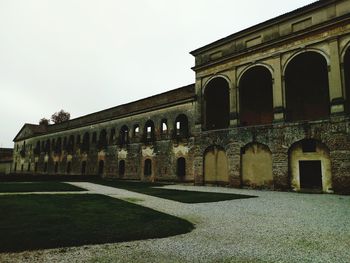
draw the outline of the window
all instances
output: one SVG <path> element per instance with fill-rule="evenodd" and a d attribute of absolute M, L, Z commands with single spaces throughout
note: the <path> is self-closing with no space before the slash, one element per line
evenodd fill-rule
<path fill-rule="evenodd" d="M 146 159 L 144 163 L 144 176 L 151 176 L 152 174 L 152 161 L 150 159 Z"/>

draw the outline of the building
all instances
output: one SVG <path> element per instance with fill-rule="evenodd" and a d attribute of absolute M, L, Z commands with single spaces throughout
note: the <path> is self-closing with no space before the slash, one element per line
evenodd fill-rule
<path fill-rule="evenodd" d="M 9 174 L 10 174 L 13 161 L 13 149 L 11 148 L 0 148 L 0 175 Z"/>
<path fill-rule="evenodd" d="M 22 173 L 51 174 L 98 174 L 104 177 L 157 181 L 161 180 L 187 182 L 198 184 L 221 184 L 236 187 L 245 187 L 300 191 L 304 189 L 315 189 L 325 192 L 350 192 L 350 0 L 322 0 L 277 17 L 214 42 L 191 52 L 195 59 L 194 70 L 196 74 L 195 84 L 144 99 L 91 114 L 59 124 L 46 126 L 25 124 L 14 140 L 15 144 L 13 171 Z"/>

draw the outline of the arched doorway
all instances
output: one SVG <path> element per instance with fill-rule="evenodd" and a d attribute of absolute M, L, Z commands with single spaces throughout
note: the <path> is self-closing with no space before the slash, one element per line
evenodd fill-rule
<path fill-rule="evenodd" d="M 289 150 L 289 169 L 291 180 L 291 188 L 296 191 L 304 190 L 311 191 L 330 192 L 332 188 L 331 169 L 331 165 L 329 153 L 329 150 L 326 145 L 316 140 L 310 139 L 304 139 L 292 145 Z"/>
<path fill-rule="evenodd" d="M 328 68 L 326 59 L 320 54 L 316 52 L 310 51 L 299 54 L 290 61 L 285 71 L 285 83 L 286 105 L 286 117 L 288 121 L 313 120 L 325 118 L 329 116 L 330 112 L 329 93 Z"/>
<path fill-rule="evenodd" d="M 209 147 L 208 147 L 204 154 L 204 182 L 206 183 L 219 184 L 228 183 L 228 162 L 225 150 L 222 147 L 218 146 L 211 146 Z"/>
<path fill-rule="evenodd" d="M 272 123 L 273 119 L 273 105 L 272 82 L 272 76 L 270 72 L 266 67 L 260 66 L 256 66 L 247 70 L 243 75 L 240 81 L 239 87 L 240 101 L 240 122 L 242 126 L 266 124 Z"/>
<path fill-rule="evenodd" d="M 177 159 L 177 176 L 179 180 L 184 180 L 184 179 L 186 175 L 186 162 L 185 158 L 181 157 Z"/>
<path fill-rule="evenodd" d="M 120 160 L 119 163 L 119 178 L 123 178 L 125 174 L 125 160 Z"/>
<path fill-rule="evenodd" d="M 350 114 L 350 47 L 349 47 L 346 52 L 344 58 L 344 67 L 345 85 L 345 93 L 346 99 L 345 108 L 348 114 L 349 112 Z"/>
<path fill-rule="evenodd" d="M 206 130 L 224 129 L 229 127 L 230 102 L 229 97 L 229 84 L 224 78 L 218 77 L 213 79 L 209 82 L 205 88 L 204 93 L 204 126 Z"/>
<path fill-rule="evenodd" d="M 146 159 L 144 162 L 144 176 L 147 177 L 148 177 L 152 175 L 152 163 L 151 159 Z"/>
<path fill-rule="evenodd" d="M 242 148 L 241 152 L 242 174 L 242 185 L 252 187 L 272 187 L 273 185 L 272 160 L 272 156 L 271 152 L 267 146 L 259 143 L 251 143 Z"/>
<path fill-rule="evenodd" d="M 102 176 L 104 172 L 104 161 L 102 160 L 99 161 L 98 171 L 98 175 Z"/>

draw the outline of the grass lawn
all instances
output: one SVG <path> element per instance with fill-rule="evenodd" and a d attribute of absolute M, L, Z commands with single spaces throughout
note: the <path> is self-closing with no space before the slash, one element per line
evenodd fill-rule
<path fill-rule="evenodd" d="M 156 188 L 153 187 L 162 186 L 165 184 L 125 181 L 117 180 L 113 181 L 101 180 L 91 182 L 95 183 L 113 187 L 129 190 L 131 191 L 149 195 L 180 202 L 185 203 L 198 203 L 215 202 L 228 200 L 249 198 L 256 197 L 254 196 L 243 195 L 237 194 L 218 193 L 206 192 L 187 191 L 166 189 Z"/>
<path fill-rule="evenodd" d="M 30 182 L 26 183 L 20 182 L 1 182 L 0 185 L 0 193 L 26 192 L 49 192 L 70 191 L 84 191 L 86 190 L 69 184 L 58 182 Z"/>
<path fill-rule="evenodd" d="M 195 227 L 187 221 L 147 208 L 116 199 L 100 195 L 68 195 L 22 195 L 0 196 L 0 252 L 20 251 L 27 250 L 96 244 L 165 237 L 189 232 Z"/>

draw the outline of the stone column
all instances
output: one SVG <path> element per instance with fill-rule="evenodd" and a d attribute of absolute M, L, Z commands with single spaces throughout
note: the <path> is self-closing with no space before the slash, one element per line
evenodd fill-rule
<path fill-rule="evenodd" d="M 277 122 L 284 121 L 285 116 L 284 114 L 285 110 L 283 100 L 284 102 L 283 93 L 283 85 L 282 80 L 283 78 L 281 68 L 281 59 L 279 54 L 278 56 L 274 57 L 273 60 L 272 64 L 274 71 L 272 78 L 273 76 L 273 103 L 274 117 L 274 121 Z"/>
<path fill-rule="evenodd" d="M 202 90 L 202 82 L 201 78 L 197 77 L 196 79 L 195 88 L 195 92 L 197 96 L 197 98 L 194 106 L 195 114 L 194 118 L 195 120 L 195 132 L 200 132 L 202 128 L 202 105 L 203 101 Z"/>
<path fill-rule="evenodd" d="M 338 39 L 334 38 L 334 39 L 330 40 L 329 44 L 330 52 L 330 59 L 329 82 L 329 94 L 330 96 L 331 114 L 338 114 L 344 112 L 344 98 L 342 86 L 341 71 L 340 55 L 339 50 Z"/>
<path fill-rule="evenodd" d="M 236 73 L 236 69 L 234 68 L 228 72 L 228 75 L 231 81 L 230 85 L 229 83 L 230 93 L 230 127 L 236 127 L 238 123 L 237 102 L 237 92 Z"/>

